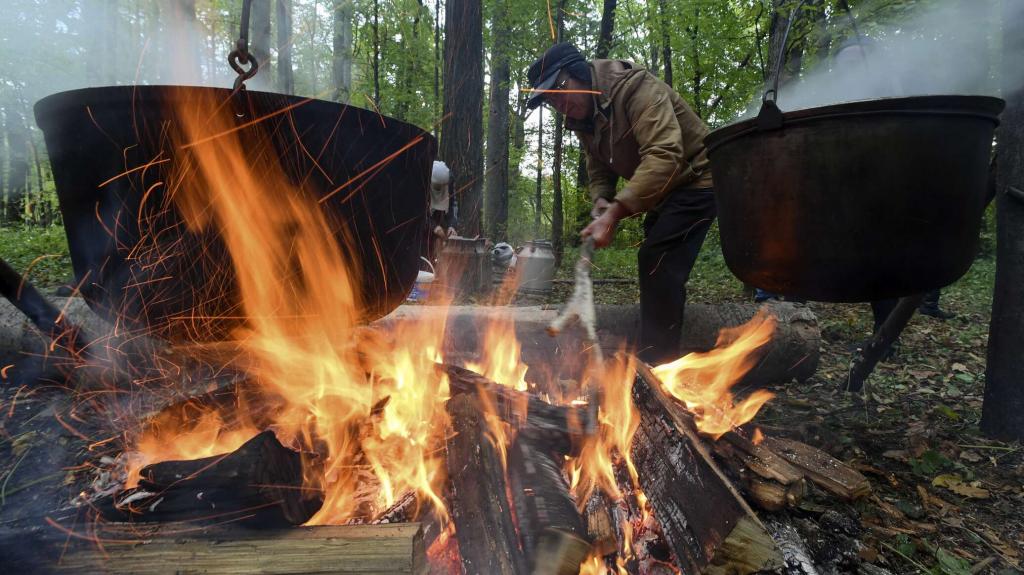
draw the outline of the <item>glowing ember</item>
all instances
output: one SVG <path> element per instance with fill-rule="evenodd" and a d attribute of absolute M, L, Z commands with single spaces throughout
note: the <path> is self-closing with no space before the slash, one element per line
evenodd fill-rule
<path fill-rule="evenodd" d="M 751 420 L 773 394 L 759 389 L 739 403 L 735 403 L 730 388 L 738 381 L 756 364 L 757 358 L 754 352 L 770 340 L 776 325 L 775 319 L 764 312 L 760 312 L 743 326 L 721 330 L 715 349 L 704 353 L 691 353 L 673 362 L 656 367 L 652 370 L 662 383 L 666 391 L 686 405 L 695 415 L 696 424 L 699 430 L 716 438 L 734 428 Z"/>

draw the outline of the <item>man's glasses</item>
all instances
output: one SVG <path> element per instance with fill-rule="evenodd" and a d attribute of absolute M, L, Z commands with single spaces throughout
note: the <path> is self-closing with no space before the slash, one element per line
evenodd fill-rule
<path fill-rule="evenodd" d="M 557 100 L 558 100 L 564 95 L 564 91 L 568 88 L 568 84 L 570 80 L 570 76 L 566 75 L 563 79 L 550 88 L 545 95 L 545 100 L 548 105 L 555 106 Z"/>

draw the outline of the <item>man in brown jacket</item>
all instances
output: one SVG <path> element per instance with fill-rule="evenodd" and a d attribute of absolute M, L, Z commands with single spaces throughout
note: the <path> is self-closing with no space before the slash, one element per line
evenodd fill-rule
<path fill-rule="evenodd" d="M 596 247 L 606 247 L 612 242 L 619 220 L 646 211 L 644 222 L 645 239 L 638 252 L 641 316 L 640 357 L 655 363 L 677 359 L 686 295 L 685 285 L 708 230 L 716 214 L 710 167 L 703 141 L 709 129 L 672 88 L 647 71 L 623 60 L 585 60 L 575 47 L 566 42 L 550 47 L 527 71 L 534 94 L 527 103 L 531 109 L 545 102 L 566 116 L 566 126 L 577 134 L 586 153 L 594 220 L 581 233 L 594 238 Z M 629 181 L 616 192 L 619 178 Z"/>

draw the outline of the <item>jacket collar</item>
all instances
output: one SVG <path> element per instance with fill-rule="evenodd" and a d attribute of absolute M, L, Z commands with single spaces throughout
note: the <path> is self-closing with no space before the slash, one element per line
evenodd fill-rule
<path fill-rule="evenodd" d="M 593 115 L 589 118 L 584 120 L 566 119 L 566 127 L 571 130 L 592 133 L 596 126 L 600 126 L 607 122 L 612 113 L 612 103 L 617 93 L 627 85 L 632 77 L 643 70 L 630 62 L 622 60 L 599 60 L 590 61 L 592 84 L 592 89 L 600 93 L 593 94 L 594 108 Z"/>

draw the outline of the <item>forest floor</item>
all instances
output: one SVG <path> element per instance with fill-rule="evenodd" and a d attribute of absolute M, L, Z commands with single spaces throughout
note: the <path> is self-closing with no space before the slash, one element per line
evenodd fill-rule
<path fill-rule="evenodd" d="M 957 316 L 945 322 L 917 314 L 903 334 L 899 353 L 876 368 L 862 397 L 839 390 L 851 363 L 850 346 L 870 335 L 871 315 L 867 304 L 808 304 L 817 316 L 823 340 L 818 372 L 807 381 L 772 386 L 775 397 L 756 419 L 770 435 L 791 437 L 813 445 L 856 467 L 871 480 L 874 490 L 871 497 L 849 505 L 826 497 L 809 497 L 791 516 L 821 529 L 839 529 L 863 544 L 856 565 L 834 564 L 838 572 L 879 573 L 865 566 L 876 565 L 894 573 L 926 572 L 949 575 L 1020 573 L 1024 555 L 1024 446 L 988 440 L 978 430 L 984 385 L 985 358 L 994 271 L 993 255 L 985 248 L 964 278 L 943 291 L 941 305 Z M 85 456 L 85 445 L 60 425 L 28 434 L 16 430 L 48 403 L 46 393 L 28 397 L 0 381 L 0 528 L 9 523 L 11 499 L 67 497 L 66 490 L 36 489 L 27 470 L 40 457 L 58 457 L 58 451 L 77 451 L 72 457 Z M 71 275 L 62 229 L 0 232 L 0 253 L 21 271 L 34 261 L 32 280 L 52 288 Z M 713 231 L 700 257 L 689 284 L 689 302 L 749 301 L 749 296 L 726 268 Z M 635 248 L 604 249 L 596 260 L 595 277 L 636 279 Z M 595 285 L 597 303 L 634 303 L 638 298 L 636 282 Z M 546 303 L 558 304 L 569 296 L 571 284 L 558 284 Z M 575 251 L 568 250 L 558 277 L 570 278 Z M 848 521 L 829 520 L 837 516 L 856 519 L 852 528 Z M 71 482 L 75 469 L 64 471 Z"/>

